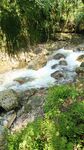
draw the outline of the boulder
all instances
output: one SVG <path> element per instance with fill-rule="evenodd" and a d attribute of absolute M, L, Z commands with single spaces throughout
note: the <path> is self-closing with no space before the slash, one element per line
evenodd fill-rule
<path fill-rule="evenodd" d="M 82 73 L 83 75 L 84 73 L 84 67 L 78 67 L 77 69 L 76 67 L 76 72 L 78 75 Z"/>
<path fill-rule="evenodd" d="M 80 55 L 77 59 L 77 61 L 84 62 L 84 55 Z"/>
<path fill-rule="evenodd" d="M 67 62 L 65 60 L 61 60 L 59 63 L 59 65 L 67 66 Z"/>
<path fill-rule="evenodd" d="M 32 122 L 35 119 L 40 116 L 40 117 L 44 117 L 44 113 L 43 109 L 44 103 L 46 99 L 47 89 L 38 89 L 34 91 L 33 89 L 33 91 L 35 93 L 32 93 L 32 89 L 31 91 L 30 89 L 31 94 L 33 95 L 28 96 L 28 98 L 29 99 L 26 99 L 26 100 L 22 98 L 23 99 L 23 103 L 22 107 L 17 113 L 17 117 L 12 126 L 11 127 L 11 131 L 13 132 L 17 131 L 16 132 L 21 130 L 21 128 L 22 130 L 24 126 L 25 128 L 27 124 Z M 26 91 L 27 93 L 26 92 L 24 95 L 25 99 L 27 96 L 25 95 L 26 94 L 28 93 L 28 95 L 29 95 L 29 92 L 29 91 Z"/>
<path fill-rule="evenodd" d="M 17 94 L 14 90 L 10 89 L 10 90 L 1 91 L 0 94 L 0 107 L 7 111 L 9 111 L 16 108 L 17 106 L 18 108 L 18 98 Z"/>
<path fill-rule="evenodd" d="M 84 51 L 84 47 L 78 47 L 74 50 L 72 51 L 77 52 Z"/>
<path fill-rule="evenodd" d="M 57 59 L 57 60 L 62 58 L 66 58 L 65 57 L 63 54 L 59 53 L 56 53 L 58 54 L 54 55 L 53 59 Z"/>
<path fill-rule="evenodd" d="M 50 67 L 53 69 L 55 69 L 58 65 L 59 64 L 56 64 Z"/>
<path fill-rule="evenodd" d="M 56 79 L 59 79 L 63 77 L 64 77 L 63 73 L 59 71 L 55 71 L 55 72 L 51 74 L 51 78 L 52 77 Z"/>
<path fill-rule="evenodd" d="M 83 43 L 78 46 L 78 48 L 81 50 L 79 51 L 84 51 L 84 41 Z"/>
<path fill-rule="evenodd" d="M 80 67 L 84 67 L 84 62 L 82 62 L 80 66 Z"/>

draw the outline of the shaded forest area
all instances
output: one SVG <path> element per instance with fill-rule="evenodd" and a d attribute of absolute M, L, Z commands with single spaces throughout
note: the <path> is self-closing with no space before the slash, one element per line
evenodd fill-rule
<path fill-rule="evenodd" d="M 77 33 L 84 33 L 84 0 L 22 0 L 24 1 L 18 0 L 1 0 L 0 3 L 0 47 L 3 47 L 3 45 L 5 46 L 7 51 L 12 52 L 20 50 L 22 48 L 26 49 L 30 45 L 36 43 L 45 42 L 49 40 L 54 39 L 56 33 L 65 32 L 72 33 L 76 32 Z"/>

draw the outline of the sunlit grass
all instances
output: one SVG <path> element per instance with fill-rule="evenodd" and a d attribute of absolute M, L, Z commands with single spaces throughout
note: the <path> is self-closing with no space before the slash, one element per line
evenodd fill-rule
<path fill-rule="evenodd" d="M 83 122 L 84 124 L 84 103 L 83 101 L 79 99 L 80 93 L 78 93 L 78 90 L 72 85 L 64 85 L 56 87 L 50 88 L 47 96 L 46 101 L 44 108 L 45 112 L 45 116 L 42 120 L 42 118 L 39 118 L 32 123 L 28 124 L 27 127 L 20 132 L 13 135 L 9 135 L 8 140 L 8 150 L 73 150 L 74 145 L 79 146 L 81 150 L 82 150 L 83 139 L 84 129 Z M 80 90 L 83 91 L 83 89 Z"/>

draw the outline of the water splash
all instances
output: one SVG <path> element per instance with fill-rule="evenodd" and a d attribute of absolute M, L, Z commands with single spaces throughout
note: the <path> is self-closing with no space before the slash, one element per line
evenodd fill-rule
<path fill-rule="evenodd" d="M 78 66 L 80 66 L 80 62 L 77 61 L 78 56 L 82 55 L 83 53 L 84 55 L 84 52 L 80 51 L 82 52 L 74 52 L 71 50 L 66 50 L 63 48 L 59 50 L 55 52 L 54 52 L 52 56 L 53 56 L 58 53 L 59 53 L 63 54 L 66 58 L 64 59 L 66 60 L 68 65 L 66 66 L 59 65 L 59 61 L 61 60 L 57 60 L 53 59 L 48 61 L 46 65 L 46 66 L 43 67 L 36 71 L 31 69 L 22 69 L 14 70 L 7 72 L 3 74 L 0 74 L 0 91 L 2 91 L 6 89 L 9 89 L 20 90 L 24 91 L 28 89 L 35 88 L 39 88 L 51 86 L 55 84 L 65 83 L 66 82 L 73 81 L 74 78 L 76 74 L 75 72 L 75 68 Z M 51 77 L 51 74 L 55 72 L 56 71 L 61 71 L 65 74 L 65 78 L 60 79 L 62 80 L 57 80 Z M 23 84 L 18 83 L 20 82 L 15 81 L 16 78 L 21 78 L 19 77 L 28 78 L 33 78 L 33 80 L 31 81 L 29 81 Z M 53 64 L 54 65 L 57 64 L 57 67 L 53 69 L 52 68 Z"/>

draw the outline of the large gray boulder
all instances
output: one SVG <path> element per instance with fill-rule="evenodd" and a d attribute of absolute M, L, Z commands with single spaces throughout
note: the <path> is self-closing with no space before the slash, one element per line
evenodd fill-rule
<path fill-rule="evenodd" d="M 18 96 L 16 92 L 14 90 L 10 89 L 10 90 L 1 91 L 0 94 L 0 107 L 7 111 L 9 111 L 16 108 L 17 106 L 18 108 Z"/>

